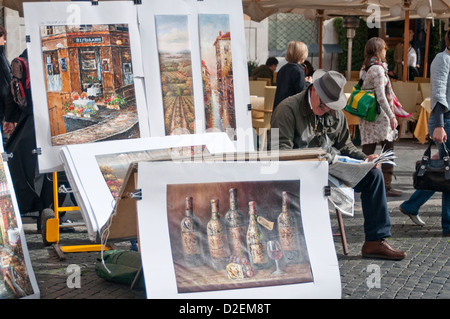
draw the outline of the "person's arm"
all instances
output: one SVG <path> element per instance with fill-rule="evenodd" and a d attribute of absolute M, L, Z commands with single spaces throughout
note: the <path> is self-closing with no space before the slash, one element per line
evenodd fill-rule
<path fill-rule="evenodd" d="M 334 142 L 333 147 L 337 149 L 342 155 L 357 159 L 365 159 L 368 157 L 364 153 L 359 150 L 352 142 L 350 132 L 348 128 L 348 124 L 345 116 L 342 111 L 337 111 L 335 119 L 337 124 L 335 126 L 336 134 L 334 138 Z"/>
<path fill-rule="evenodd" d="M 434 104 L 432 107 L 432 115 L 436 121 L 433 133 L 433 140 L 441 143 L 447 141 L 447 135 L 444 129 L 444 113 L 448 110 L 447 99 L 446 95 L 448 83 L 448 78 L 450 71 L 450 62 L 443 59 L 443 55 L 438 55 L 432 63 L 430 70 L 431 93 L 432 100 Z"/>
<path fill-rule="evenodd" d="M 439 102 L 437 102 L 432 111 L 432 116 L 434 117 L 435 123 L 435 127 L 433 133 L 433 140 L 442 143 L 447 141 L 447 135 L 444 129 L 444 112 L 446 111 L 446 107 Z"/>
<path fill-rule="evenodd" d="M 387 114 L 390 121 L 391 128 L 394 129 L 398 126 L 398 123 L 394 113 L 392 110 L 390 105 L 386 97 L 385 93 L 385 89 L 388 80 L 385 75 L 384 70 L 381 66 L 374 66 L 367 72 L 366 78 L 370 72 L 370 77 L 374 78 L 374 90 L 376 97 L 377 101 L 379 104 L 382 111 Z"/>
<path fill-rule="evenodd" d="M 21 112 L 18 106 L 14 100 L 11 91 L 11 85 L 9 85 L 7 94 L 5 100 L 5 121 L 8 122 L 13 122 L 11 123 L 17 122 L 21 114 Z"/>
<path fill-rule="evenodd" d="M 291 75 L 290 73 L 291 79 L 291 86 L 293 91 L 290 93 L 293 95 L 302 92 L 306 87 L 305 74 L 303 70 L 300 66 L 300 65 L 295 66 L 297 67 L 292 68 Z"/>

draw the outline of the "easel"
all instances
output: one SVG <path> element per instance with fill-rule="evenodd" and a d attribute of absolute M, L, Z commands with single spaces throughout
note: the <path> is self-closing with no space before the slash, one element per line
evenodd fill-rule
<path fill-rule="evenodd" d="M 85 223 L 66 223 L 60 224 L 59 213 L 66 211 L 75 211 L 80 209 L 76 206 L 66 207 L 60 207 L 58 197 L 58 181 L 57 172 L 53 172 L 53 185 L 54 207 L 54 212 L 50 209 L 44 209 L 42 213 L 42 233 L 44 244 L 52 244 L 60 260 L 66 259 L 64 253 L 85 252 L 89 252 L 114 249 L 112 247 L 100 244 L 80 245 L 61 246 L 59 243 L 60 235 L 60 228 L 71 227 L 85 226 Z"/>

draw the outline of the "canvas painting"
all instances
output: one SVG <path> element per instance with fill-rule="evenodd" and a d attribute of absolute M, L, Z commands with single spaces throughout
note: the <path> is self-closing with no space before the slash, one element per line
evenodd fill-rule
<path fill-rule="evenodd" d="M 8 172 L 5 171 L 5 167 L 2 161 L 0 161 L 0 252 L 1 256 L 0 261 L 0 267 L 1 271 L 0 280 L 0 299 L 12 299 L 29 297 L 38 295 L 39 293 L 30 261 L 21 223 L 21 219 L 15 203 L 15 198 L 11 192 L 7 179 Z"/>
<path fill-rule="evenodd" d="M 173 134 L 183 134 L 219 132 L 226 132 L 239 151 L 254 151 L 254 146 L 250 112 L 247 107 L 250 102 L 244 28 L 242 17 L 242 2 L 238 0 L 223 1 L 171 0 L 160 1 L 148 0 L 137 6 L 144 68 L 151 136 L 167 136 Z"/>
<path fill-rule="evenodd" d="M 198 145 L 196 146 L 189 146 L 150 150 L 99 155 L 95 156 L 100 170 L 105 181 L 114 199 L 117 200 L 121 188 L 124 181 L 124 178 L 131 163 L 140 161 L 159 160 L 169 160 L 173 158 L 179 158 L 195 156 L 204 156 L 209 154 L 208 149 L 203 145 Z"/>
<path fill-rule="evenodd" d="M 307 248 L 305 243 L 300 206 L 300 181 L 266 181 L 167 185 L 167 214 L 171 246 L 178 291 L 180 293 L 256 287 L 314 282 Z"/>
<path fill-rule="evenodd" d="M 266 163 L 257 161 L 247 162 L 137 162 L 137 188 L 141 190 L 141 198 L 137 203 L 138 230 L 142 264 L 146 286 L 147 298 L 319 298 L 339 298 L 341 289 L 339 271 L 333 239 L 327 200 L 324 194 L 324 188 L 327 184 L 328 164 L 322 161 L 279 161 L 276 173 L 263 173 Z"/>
<path fill-rule="evenodd" d="M 140 138 L 139 123 L 133 77 L 133 73 L 128 24 L 93 24 L 91 25 L 42 25 L 40 29 L 45 76 L 52 145 L 59 145 L 78 144 L 110 140 Z"/>
<path fill-rule="evenodd" d="M 232 63 L 232 54 L 231 37 L 229 15 L 223 14 L 200 14 L 198 17 L 200 40 L 202 71 L 203 91 L 205 114 L 205 125 L 207 131 L 213 130 L 225 132 L 231 129 L 236 129 L 236 125 L 233 72 Z"/>
<path fill-rule="evenodd" d="M 210 154 L 235 153 L 235 148 L 225 133 L 211 133 L 209 134 L 188 134 L 182 135 L 141 138 L 138 143 L 131 143 L 127 140 L 117 140 L 112 148 L 108 143 L 96 143 L 69 145 L 62 147 L 60 155 L 77 203 L 86 225 L 90 240 L 96 240 L 101 228 L 105 225 L 114 209 L 117 197 L 127 169 L 133 161 L 165 160 L 179 158 L 179 156 L 188 157 L 195 155 L 201 159 L 204 154 Z"/>
<path fill-rule="evenodd" d="M 36 135 L 36 144 L 38 151 L 39 173 L 47 173 L 65 170 L 59 154 L 61 148 L 66 145 L 110 143 L 112 148 L 119 141 L 135 141 L 149 136 L 150 132 L 144 84 L 144 77 L 136 5 L 128 1 L 101 1 L 95 5 L 87 1 L 24 2 L 25 31 L 29 38 L 27 45 Z"/>
<path fill-rule="evenodd" d="M 163 100 L 165 135 L 191 134 L 195 132 L 195 117 L 192 72 L 191 53 L 189 41 L 188 22 L 188 17 L 185 15 L 156 15 L 155 19 L 161 77 L 161 83 Z"/>

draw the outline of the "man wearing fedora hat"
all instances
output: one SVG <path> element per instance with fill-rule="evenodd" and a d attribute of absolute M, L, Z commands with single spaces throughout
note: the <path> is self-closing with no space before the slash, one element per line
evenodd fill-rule
<path fill-rule="evenodd" d="M 367 159 L 372 162 L 378 155 L 374 154 L 367 156 L 352 143 L 345 116 L 342 111 L 346 104 L 346 99 L 343 91 L 346 80 L 339 72 L 318 70 L 313 74 L 313 83 L 304 91 L 296 95 L 287 98 L 279 104 L 272 115 L 271 124 L 272 134 L 276 134 L 278 128 L 279 138 L 272 141 L 272 149 L 284 149 L 321 147 L 328 153 L 330 162 L 337 153 L 357 159 Z M 379 169 L 372 169 L 354 188 L 355 192 L 360 192 L 364 219 L 365 242 L 362 248 L 362 257 L 398 260 L 405 258 L 406 253 L 393 249 L 385 240 L 390 234 L 391 225 L 387 206 L 383 175 Z"/>

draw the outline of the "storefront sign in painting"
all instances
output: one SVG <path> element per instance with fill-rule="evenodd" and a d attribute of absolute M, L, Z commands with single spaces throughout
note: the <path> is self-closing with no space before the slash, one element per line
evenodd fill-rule
<path fill-rule="evenodd" d="M 99 24 L 97 25 L 43 25 L 40 30 L 42 45 L 52 141 L 52 145 L 61 145 L 85 143 L 108 140 L 135 138 L 140 137 L 132 68 L 130 43 L 127 24 Z"/>
<path fill-rule="evenodd" d="M 76 44 L 83 43 L 102 43 L 102 37 L 77 37 L 72 39 L 73 43 L 78 43 Z"/>

